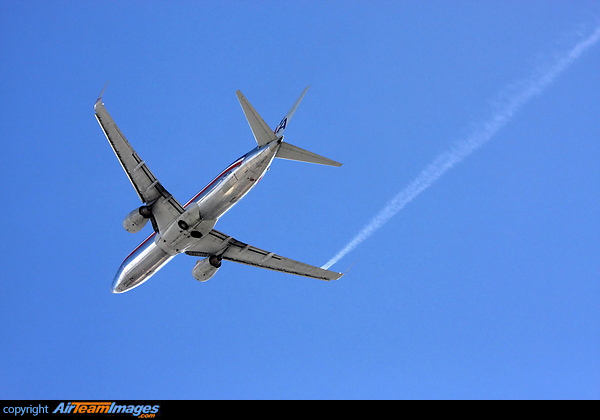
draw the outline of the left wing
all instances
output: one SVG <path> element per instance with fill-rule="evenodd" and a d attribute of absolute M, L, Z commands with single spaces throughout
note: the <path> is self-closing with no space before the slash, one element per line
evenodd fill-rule
<path fill-rule="evenodd" d="M 104 106 L 100 96 L 94 107 L 96 117 L 114 152 L 142 202 L 152 208 L 152 221 L 155 231 L 163 231 L 171 222 L 185 211 L 181 205 L 162 185 L 135 151 L 120 130 Z"/>
<path fill-rule="evenodd" d="M 239 241 L 218 231 L 213 229 L 199 241 L 197 245 L 187 250 L 186 254 L 193 256 L 206 257 L 213 255 L 219 256 L 226 260 L 281 272 L 324 280 L 338 280 L 343 274 L 321 268 L 286 258 Z"/>

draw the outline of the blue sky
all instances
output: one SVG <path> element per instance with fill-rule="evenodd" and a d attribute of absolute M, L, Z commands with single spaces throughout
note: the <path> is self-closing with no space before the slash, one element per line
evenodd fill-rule
<path fill-rule="evenodd" d="M 333 268 L 350 273 L 337 282 L 324 282 L 228 263 L 206 284 L 191 277 L 194 257 L 178 256 L 144 285 L 123 295 L 110 294 L 111 281 L 121 261 L 149 233 L 127 234 L 120 222 L 139 202 L 93 116 L 93 103 L 107 79 L 106 106 L 134 147 L 169 191 L 183 203 L 255 143 L 234 93 L 240 88 L 268 123 L 275 126 L 307 84 L 312 86 L 285 133 L 288 142 L 345 163 L 334 168 L 277 160 L 259 186 L 219 221 L 218 229 L 253 245 L 312 264 L 323 265 L 432 160 L 492 115 L 500 102 L 524 81 L 591 33 L 598 24 L 599 2 L 520 1 L 322 2 L 18 2 L 0 2 L 0 118 L 3 233 L 0 362 L 2 398 L 99 399 L 300 399 L 597 398 L 600 391 L 600 213 L 599 44 L 585 53 L 544 92 L 527 103 L 494 138 L 438 180 Z"/>

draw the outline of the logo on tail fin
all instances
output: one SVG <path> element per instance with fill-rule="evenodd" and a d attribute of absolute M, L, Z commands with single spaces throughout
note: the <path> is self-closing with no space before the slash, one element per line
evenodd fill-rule
<path fill-rule="evenodd" d="M 276 134 L 280 131 L 285 129 L 287 124 L 287 117 L 284 117 L 281 121 L 277 128 L 275 129 L 274 134 Z"/>

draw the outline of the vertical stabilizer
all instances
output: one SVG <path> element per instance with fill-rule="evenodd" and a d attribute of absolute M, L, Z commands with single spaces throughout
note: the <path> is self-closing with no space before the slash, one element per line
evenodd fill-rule
<path fill-rule="evenodd" d="M 282 137 L 287 126 L 287 125 L 291 119 L 300 103 L 310 87 L 311 86 L 307 86 L 286 115 L 281 121 L 273 133 L 278 137 Z"/>

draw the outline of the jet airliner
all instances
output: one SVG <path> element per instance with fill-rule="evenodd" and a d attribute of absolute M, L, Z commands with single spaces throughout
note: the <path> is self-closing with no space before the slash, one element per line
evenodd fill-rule
<path fill-rule="evenodd" d="M 154 231 L 128 255 L 118 269 L 112 284 L 112 293 L 123 293 L 141 285 L 174 257 L 182 253 L 199 258 L 192 270 L 192 276 L 203 283 L 214 276 L 224 260 L 322 280 L 338 280 L 342 274 L 286 258 L 250 245 L 214 229 L 218 220 L 259 182 L 275 158 L 292 160 L 340 167 L 340 163 L 300 148 L 283 141 L 285 129 L 307 91 L 307 87 L 275 130 L 271 129 L 239 90 L 236 94 L 255 139 L 257 146 L 228 166 L 203 189 L 183 205 L 169 193 L 131 146 L 106 109 L 102 100 L 104 89 L 94 105 L 95 116 L 130 181 L 143 204 L 127 215 L 122 224 L 128 232 L 137 233 L 150 221 Z"/>

